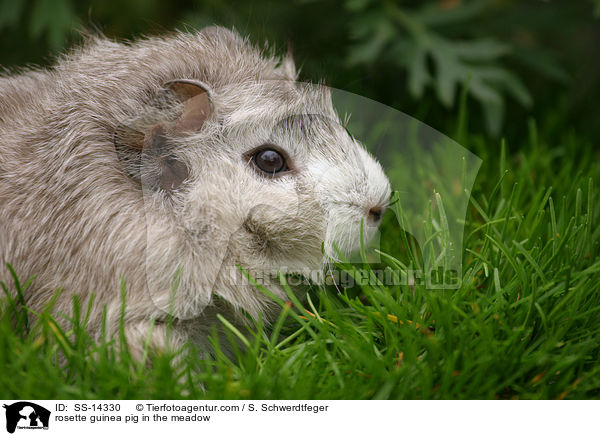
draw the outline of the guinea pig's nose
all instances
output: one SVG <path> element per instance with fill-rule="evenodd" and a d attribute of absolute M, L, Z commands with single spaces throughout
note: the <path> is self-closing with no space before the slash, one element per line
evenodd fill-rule
<path fill-rule="evenodd" d="M 373 206 L 375 207 L 371 207 L 368 211 L 368 218 L 370 222 L 374 223 L 378 223 L 380 220 L 382 216 L 383 212 L 383 210 L 381 206 Z"/>

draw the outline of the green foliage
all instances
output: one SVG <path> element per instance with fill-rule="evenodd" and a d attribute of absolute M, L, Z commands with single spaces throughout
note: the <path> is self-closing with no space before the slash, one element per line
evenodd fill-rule
<path fill-rule="evenodd" d="M 15 27 L 19 25 L 23 18 L 23 14 L 27 13 L 27 26 L 30 38 L 35 41 L 45 35 L 49 48 L 55 51 L 63 49 L 69 33 L 71 29 L 78 26 L 78 20 L 75 14 L 71 0 L 35 0 L 32 5 L 28 2 L 24 0 L 0 0 L 0 29 Z"/>
<path fill-rule="evenodd" d="M 567 83 L 574 69 L 584 69 L 591 75 L 597 69 L 592 61 L 586 68 L 579 60 L 594 57 L 594 27 L 590 13 L 597 1 L 579 2 L 516 2 L 509 0 L 431 0 L 424 2 L 404 2 L 364 0 L 346 0 L 340 3 L 297 0 L 290 2 L 240 2 L 204 0 L 169 3 L 156 0 L 117 2 L 58 0 L 0 0 L 0 64 L 7 66 L 48 61 L 47 52 L 57 53 L 78 39 L 77 28 L 99 30 L 111 37 L 131 37 L 162 32 L 177 27 L 189 30 L 215 24 L 234 26 L 253 40 L 268 40 L 283 47 L 290 42 L 307 79 L 331 78 L 329 85 L 365 95 L 390 105 L 400 105 L 409 112 L 420 101 L 435 98 L 445 113 L 457 108 L 457 88 L 469 81 L 468 95 L 482 107 L 482 125 L 487 133 L 498 135 L 502 126 L 509 125 L 535 103 L 541 106 L 554 96 L 546 91 L 558 82 Z M 591 78 L 571 85 L 587 95 L 590 87 L 597 89 L 599 81 Z M 578 120 L 588 119 L 584 105 L 577 112 Z M 506 113 L 512 118 L 505 123 Z M 571 30 L 578 28 L 576 36 Z"/>
<path fill-rule="evenodd" d="M 72 5 L 70 0 L 37 0 L 32 8 L 29 27 L 32 38 L 39 38 L 45 31 L 47 34 L 47 40 L 50 47 L 55 50 L 63 49 L 66 36 L 74 25 L 75 17 Z"/>
<path fill-rule="evenodd" d="M 438 99 L 448 108 L 455 104 L 457 88 L 469 78 L 469 93 L 481 104 L 486 116 L 487 128 L 492 134 L 498 134 L 501 128 L 504 109 L 504 94 L 508 93 L 525 106 L 530 106 L 532 102 L 531 96 L 519 78 L 500 63 L 503 56 L 510 52 L 511 47 L 494 39 L 483 37 L 467 40 L 449 39 L 436 32 L 434 28 L 449 25 L 468 25 L 475 15 L 482 12 L 489 1 L 465 3 L 448 10 L 439 4 L 429 4 L 414 12 L 400 7 L 391 2 L 384 2 L 384 8 L 378 3 L 373 11 L 371 2 L 349 0 L 346 5 L 358 16 L 354 20 L 354 38 L 360 42 L 351 47 L 348 59 L 351 65 L 374 62 L 384 56 L 391 62 L 406 70 L 408 74 L 408 89 L 413 97 L 422 98 L 426 87 L 433 82 Z M 428 60 L 433 61 L 433 72 L 428 65 Z"/>
<path fill-rule="evenodd" d="M 597 17 L 600 16 L 600 0 L 590 0 L 594 5 L 594 13 Z"/>

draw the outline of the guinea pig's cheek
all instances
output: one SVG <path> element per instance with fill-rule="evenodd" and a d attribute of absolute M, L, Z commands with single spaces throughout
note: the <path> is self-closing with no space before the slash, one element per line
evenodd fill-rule
<path fill-rule="evenodd" d="M 278 254 L 286 257 L 293 256 L 296 250 L 311 243 L 316 244 L 316 241 L 311 241 L 311 231 L 306 232 L 313 224 L 309 221 L 311 217 L 307 217 L 294 211 L 283 211 L 275 207 L 264 205 L 252 209 L 244 223 L 245 230 L 259 240 L 263 249 L 272 250 L 274 254 Z"/>
<path fill-rule="evenodd" d="M 202 180 L 197 182 L 192 188 L 187 195 L 185 206 L 180 216 L 180 222 L 190 232 L 197 232 L 207 227 L 211 229 L 210 235 L 216 238 L 224 232 L 232 233 L 239 225 L 240 220 L 235 220 L 236 212 L 240 207 L 236 197 L 236 193 L 225 185 L 226 180 L 222 179 L 215 180 Z"/>

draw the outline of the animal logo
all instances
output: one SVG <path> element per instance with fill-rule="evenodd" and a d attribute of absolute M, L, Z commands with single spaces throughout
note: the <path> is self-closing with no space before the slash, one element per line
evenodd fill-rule
<path fill-rule="evenodd" d="M 7 405 L 2 405 L 6 410 L 6 429 L 8 433 L 14 433 L 17 428 L 22 429 L 48 429 L 51 412 L 43 407 L 31 402 L 22 401 Z"/>

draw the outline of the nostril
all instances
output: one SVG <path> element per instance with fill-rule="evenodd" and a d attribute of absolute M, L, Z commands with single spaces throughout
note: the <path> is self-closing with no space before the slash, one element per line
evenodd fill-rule
<path fill-rule="evenodd" d="M 377 222 L 381 219 L 382 213 L 382 209 L 379 205 L 374 207 L 370 208 L 368 212 L 368 216 L 369 220 L 376 222 Z"/>

